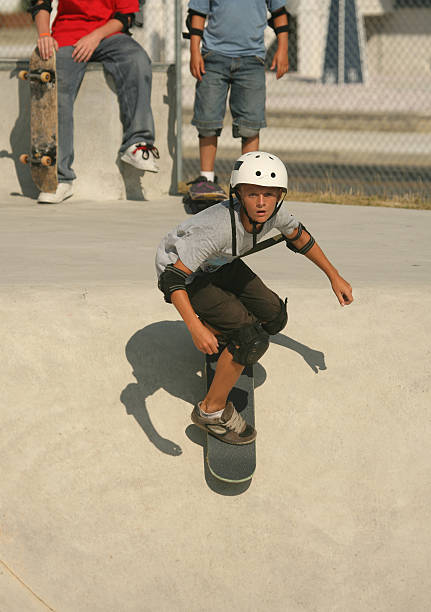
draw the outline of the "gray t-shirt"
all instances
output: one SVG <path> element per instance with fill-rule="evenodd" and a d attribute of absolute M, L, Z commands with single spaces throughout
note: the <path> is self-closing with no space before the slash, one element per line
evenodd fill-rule
<path fill-rule="evenodd" d="M 232 256 L 232 238 L 231 219 L 229 209 L 229 200 L 214 205 L 187 219 L 164 237 L 158 247 L 156 255 L 156 268 L 158 278 L 168 264 L 174 264 L 178 259 L 194 273 L 187 278 L 188 284 L 199 272 L 213 272 L 253 247 L 253 235 L 245 231 L 240 218 L 240 204 L 235 200 L 234 207 L 236 230 L 237 256 Z M 299 223 L 289 211 L 285 202 L 276 215 L 264 223 L 263 227 L 257 238 L 258 242 L 274 228 L 286 235 L 290 234 L 298 227 Z"/>

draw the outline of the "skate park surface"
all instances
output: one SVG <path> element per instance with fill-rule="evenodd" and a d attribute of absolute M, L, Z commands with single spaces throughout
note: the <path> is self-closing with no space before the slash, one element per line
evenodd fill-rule
<path fill-rule="evenodd" d="M 428 609 L 431 592 L 430 561 L 431 482 L 429 473 L 430 407 L 430 212 L 308 203 L 285 204 L 308 227 L 343 276 L 353 285 L 355 301 L 350 307 L 340 307 L 325 276 L 307 260 L 280 245 L 246 259 L 248 264 L 278 293 L 289 298 L 289 327 L 273 338 L 270 348 L 255 369 L 257 446 L 257 470 L 249 485 L 229 485 L 213 480 L 204 467 L 203 436 L 189 421 L 193 404 L 203 396 L 202 355 L 198 353 L 172 305 L 165 304 L 155 282 L 154 253 L 160 238 L 187 215 L 178 196 L 150 201 L 91 201 L 72 199 L 58 206 L 39 206 L 31 199 L 2 193 L 0 197 L 1 419 L 0 612 L 217 611 L 226 609 L 300 612 L 422 611 Z"/>

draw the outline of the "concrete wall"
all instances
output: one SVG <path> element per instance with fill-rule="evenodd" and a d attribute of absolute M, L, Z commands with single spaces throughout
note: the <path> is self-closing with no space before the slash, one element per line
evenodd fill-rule
<path fill-rule="evenodd" d="M 367 38 L 367 50 L 370 74 L 407 78 L 419 78 L 431 79 L 431 8 L 406 9 L 397 10 L 382 17 L 369 17 L 365 19 L 365 23 Z"/>
<path fill-rule="evenodd" d="M 108 199 L 126 199 L 142 200 L 160 197 L 176 190 L 174 160 L 175 152 L 175 66 L 153 65 L 152 107 L 156 126 L 156 145 L 159 150 L 161 171 L 157 174 L 141 172 L 119 161 L 118 154 L 122 132 L 116 95 L 110 80 L 106 79 L 101 66 L 96 64 L 89 67 L 75 104 L 75 158 L 74 167 L 77 177 L 75 184 L 75 198 Z M 37 191 L 32 182 L 29 168 L 19 163 L 19 155 L 29 150 L 30 133 L 29 118 L 29 84 L 16 78 L 18 69 L 25 67 L 25 62 L 5 61 L 0 64 L 0 86 L 2 93 L 0 100 L 0 161 L 1 183 L 0 191 L 36 197 Z"/>

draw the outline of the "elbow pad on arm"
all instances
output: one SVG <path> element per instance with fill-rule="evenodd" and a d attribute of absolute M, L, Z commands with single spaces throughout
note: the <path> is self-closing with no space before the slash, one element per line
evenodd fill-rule
<path fill-rule="evenodd" d="M 306 227 L 299 223 L 298 230 L 296 237 L 292 239 L 285 238 L 287 248 L 291 250 L 296 253 L 302 254 L 306 254 L 312 247 L 315 243 L 315 240 Z M 309 234 L 309 240 L 302 248 L 298 249 L 294 243 L 295 241 L 299 239 L 302 234 L 304 230 Z"/>
<path fill-rule="evenodd" d="M 27 10 L 31 15 L 33 19 L 34 20 L 37 14 L 42 10 L 46 11 L 49 13 L 53 12 L 52 11 L 52 5 L 51 7 L 52 2 L 49 0 L 31 0 L 30 6 Z"/>
<path fill-rule="evenodd" d="M 135 14 L 133 13 L 123 13 L 117 12 L 113 14 L 112 19 L 116 19 L 116 20 L 120 21 L 123 27 L 122 32 L 130 35 L 129 28 L 133 26 L 134 24 L 135 18 Z"/>
<path fill-rule="evenodd" d="M 164 298 L 167 303 L 171 303 L 171 295 L 174 291 L 181 290 L 186 291 L 186 285 L 185 281 L 189 274 L 177 268 L 172 264 L 168 264 L 158 279 L 158 287 L 164 295 Z"/>
<path fill-rule="evenodd" d="M 183 32 L 181 36 L 185 39 L 190 39 L 191 35 L 195 35 L 203 37 L 203 29 L 193 28 L 191 24 L 193 15 L 197 15 L 206 19 L 206 15 L 192 9 L 189 9 L 186 19 L 186 25 L 188 32 Z"/>
<path fill-rule="evenodd" d="M 273 29 L 276 35 L 277 35 L 282 32 L 289 32 L 289 25 L 284 25 L 277 27 L 274 24 L 274 18 L 275 18 L 281 15 L 286 14 L 289 18 L 289 14 L 286 10 L 285 7 L 283 7 L 279 9 L 278 10 L 271 13 L 271 17 L 268 21 L 268 25 Z"/>

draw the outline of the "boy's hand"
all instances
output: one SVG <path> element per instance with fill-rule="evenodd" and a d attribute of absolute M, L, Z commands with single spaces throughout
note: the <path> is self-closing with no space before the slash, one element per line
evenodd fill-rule
<path fill-rule="evenodd" d="M 37 45 L 42 59 L 46 60 L 50 58 L 53 54 L 53 50 L 58 51 L 58 44 L 56 40 L 51 36 L 41 36 L 38 38 Z"/>
<path fill-rule="evenodd" d="M 336 275 L 331 281 L 332 288 L 341 306 L 350 305 L 353 301 L 352 288 L 348 282 L 343 279 L 340 275 Z"/>
<path fill-rule="evenodd" d="M 216 336 L 205 326 L 197 319 L 196 322 L 189 330 L 191 334 L 194 343 L 198 350 L 204 353 L 209 354 L 214 354 L 218 352 L 218 341 Z"/>
<path fill-rule="evenodd" d="M 202 81 L 202 74 L 205 74 L 205 66 L 203 58 L 201 54 L 200 49 L 192 49 L 191 52 L 190 65 L 190 69 L 191 73 L 198 81 Z"/>
<path fill-rule="evenodd" d="M 277 67 L 276 78 L 279 79 L 288 71 L 289 65 L 288 60 L 288 56 L 287 52 L 282 49 L 278 48 L 274 56 L 273 61 L 271 66 L 271 70 L 275 70 Z"/>
<path fill-rule="evenodd" d="M 93 53 L 101 41 L 103 37 L 95 30 L 89 34 L 84 36 L 80 39 L 74 44 L 74 49 L 72 57 L 76 63 L 85 62 L 89 61 Z"/>

